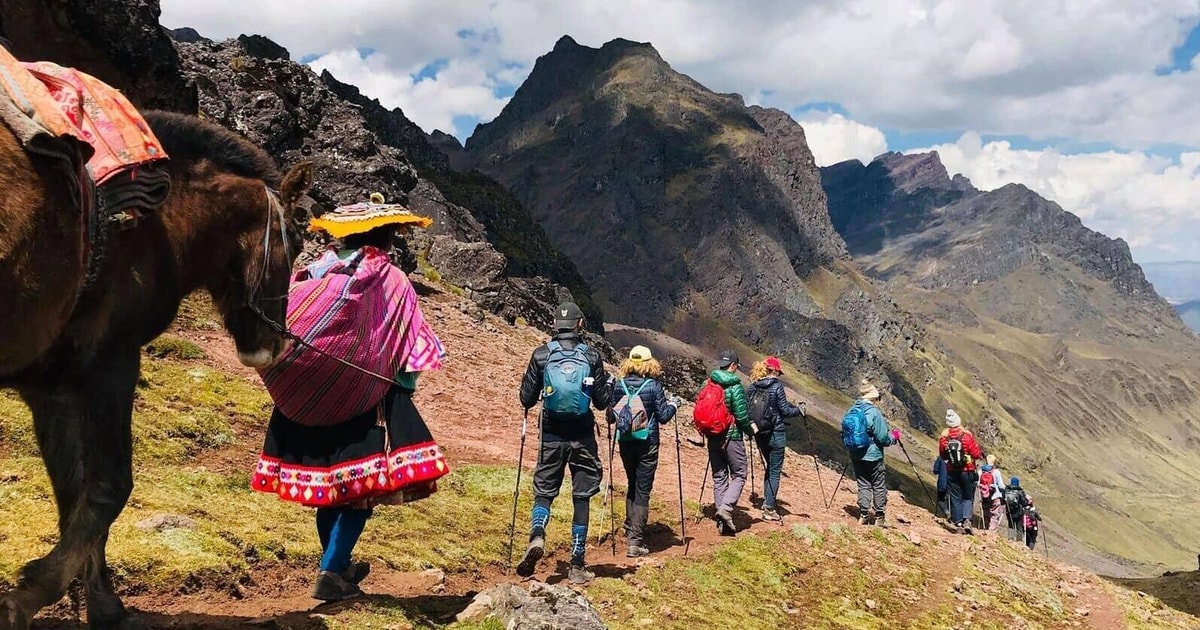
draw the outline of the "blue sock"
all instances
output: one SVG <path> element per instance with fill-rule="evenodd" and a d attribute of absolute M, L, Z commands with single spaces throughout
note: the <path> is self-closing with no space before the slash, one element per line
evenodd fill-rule
<path fill-rule="evenodd" d="M 543 535 L 550 519 L 550 507 L 548 502 L 545 502 L 541 499 L 536 499 L 532 509 L 531 526 L 531 531 L 536 532 L 540 531 Z"/>
<path fill-rule="evenodd" d="M 348 568 L 353 549 L 362 533 L 366 523 L 371 514 L 372 510 L 368 509 L 356 509 L 348 507 L 336 508 L 336 519 L 330 533 L 329 542 L 321 561 L 320 570 L 338 573 L 342 573 Z"/>
<path fill-rule="evenodd" d="M 588 525 L 572 524 L 572 555 L 571 560 L 573 564 L 582 565 L 586 549 L 586 540 L 588 532 Z"/>
<path fill-rule="evenodd" d="M 324 552 L 328 547 L 331 533 L 339 512 L 338 508 L 318 508 L 316 511 L 316 525 L 321 547 Z"/>

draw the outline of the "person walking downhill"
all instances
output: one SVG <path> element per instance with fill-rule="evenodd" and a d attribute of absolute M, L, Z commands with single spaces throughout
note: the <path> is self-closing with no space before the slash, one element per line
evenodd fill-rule
<path fill-rule="evenodd" d="M 851 460 L 858 487 L 858 522 L 863 525 L 871 524 L 874 515 L 874 523 L 880 527 L 887 527 L 886 514 L 888 492 L 883 448 L 899 442 L 901 436 L 899 429 L 891 429 L 875 402 L 880 399 L 880 393 L 874 385 L 864 379 L 859 387 L 859 397 L 845 415 L 842 422 L 842 438 Z"/>
<path fill-rule="evenodd" d="M 948 492 L 947 471 L 945 463 L 940 457 L 934 459 L 932 470 L 933 474 L 937 477 L 937 504 L 942 510 L 946 519 L 950 519 L 950 514 L 948 504 Z"/>
<path fill-rule="evenodd" d="M 1025 543 L 1029 550 L 1033 550 L 1036 546 L 1038 536 L 1040 527 L 1041 516 L 1034 504 L 1033 496 L 1027 496 L 1024 510 L 1023 527 L 1025 534 Z"/>
<path fill-rule="evenodd" d="M 1028 504 L 1028 496 L 1020 485 L 1019 477 L 1012 476 L 1003 494 L 1004 507 L 1008 525 L 1007 537 L 1012 540 L 1024 540 L 1024 511 Z"/>
<path fill-rule="evenodd" d="M 351 554 L 376 505 L 407 503 L 435 493 L 437 480 L 449 471 L 444 458 L 412 400 L 420 372 L 440 369 L 445 353 L 438 338 L 424 318 L 416 294 L 405 273 L 391 264 L 387 252 L 398 232 L 413 226 L 428 227 L 431 222 L 385 200 L 376 192 L 370 202 L 344 206 L 310 221 L 310 231 L 320 230 L 341 241 L 341 248 L 331 250 L 296 275 L 290 288 L 287 320 L 291 330 L 319 352 L 295 343 L 273 365 L 260 372 L 275 404 L 251 484 L 254 490 L 276 494 L 282 500 L 316 508 L 316 527 L 323 552 L 312 598 L 335 602 L 363 594 L 358 585 L 371 569 L 366 562 L 351 562 Z M 346 369 L 337 359 L 343 360 L 374 374 Z M 356 300 L 340 299 L 350 293 Z"/>
<path fill-rule="evenodd" d="M 649 502 L 659 461 L 660 425 L 673 419 L 682 400 L 675 396 L 668 397 L 658 379 L 662 379 L 662 367 L 645 346 L 635 346 L 620 367 L 613 390 L 613 405 L 607 417 L 609 422 L 616 425 L 621 460 L 627 477 L 626 516 L 624 525 L 628 544 L 627 557 L 635 558 L 647 555 L 651 552 L 644 544 L 643 536 L 649 513 Z"/>
<path fill-rule="evenodd" d="M 805 413 L 805 404 L 794 405 L 787 400 L 785 388 L 780 378 L 783 374 L 781 361 L 772 355 L 753 365 L 750 377 L 752 385 L 748 395 L 750 419 L 758 428 L 754 437 L 764 465 L 762 521 L 781 522 L 782 518 L 777 511 L 776 501 L 780 485 L 787 440 L 787 426 L 786 419 L 801 416 Z"/>
<path fill-rule="evenodd" d="M 735 351 L 726 350 L 719 355 L 717 368 L 710 373 L 709 382 L 723 390 L 723 399 L 726 410 L 733 416 L 733 421 L 723 436 L 708 436 L 707 446 L 712 475 L 717 527 L 719 534 L 733 536 L 736 532 L 733 513 L 745 485 L 747 474 L 747 462 L 744 435 L 754 435 L 755 427 L 750 423 L 746 393 L 738 374 L 739 358 Z"/>
<path fill-rule="evenodd" d="M 611 398 L 610 376 L 605 372 L 601 355 L 582 341 L 584 315 L 576 304 L 569 302 L 558 305 L 553 315 L 556 332 L 550 341 L 534 350 L 520 386 L 519 399 L 526 412 L 542 400 L 541 440 L 537 467 L 534 474 L 534 498 L 528 547 L 517 567 L 518 576 L 528 577 L 534 574 L 538 562 L 544 555 L 545 538 L 553 501 L 559 493 L 566 471 L 570 469 L 572 485 L 573 515 L 571 533 L 572 549 L 568 578 L 573 585 L 587 583 L 595 576 L 586 569 L 585 556 L 590 510 L 590 499 L 600 491 L 603 472 L 595 434 L 596 426 L 592 409 L 607 411 Z"/>
<path fill-rule="evenodd" d="M 939 437 L 939 455 L 946 463 L 949 498 L 951 505 L 951 521 L 954 525 L 957 533 L 972 534 L 971 524 L 976 486 L 978 478 L 974 461 L 984 459 L 984 455 L 973 435 L 961 426 L 962 422 L 960 417 L 952 408 L 946 411 L 946 428 Z"/>
<path fill-rule="evenodd" d="M 1002 472 L 995 465 L 994 455 L 988 455 L 979 478 L 979 493 L 984 529 L 993 532 L 998 531 L 1005 507 L 1004 500 L 1005 485 Z"/>

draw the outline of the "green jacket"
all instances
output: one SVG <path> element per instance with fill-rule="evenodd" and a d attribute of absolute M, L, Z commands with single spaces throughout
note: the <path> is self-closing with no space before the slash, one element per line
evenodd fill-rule
<path fill-rule="evenodd" d="M 739 376 L 735 373 L 719 369 L 713 371 L 710 375 L 710 380 L 723 387 L 726 406 L 735 417 L 735 421 L 731 426 L 726 435 L 728 440 L 743 440 L 743 433 L 752 434 L 746 393 Z"/>

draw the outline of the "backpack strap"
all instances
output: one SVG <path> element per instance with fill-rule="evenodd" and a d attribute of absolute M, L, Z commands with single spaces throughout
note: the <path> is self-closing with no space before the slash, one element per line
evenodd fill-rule
<path fill-rule="evenodd" d="M 640 394 L 651 381 L 652 383 L 652 379 L 644 378 L 643 382 L 633 394 L 640 396 Z"/>
<path fill-rule="evenodd" d="M 630 397 L 631 401 L 631 394 L 625 381 L 625 379 L 620 379 L 620 384 L 623 391 L 626 397 Z"/>

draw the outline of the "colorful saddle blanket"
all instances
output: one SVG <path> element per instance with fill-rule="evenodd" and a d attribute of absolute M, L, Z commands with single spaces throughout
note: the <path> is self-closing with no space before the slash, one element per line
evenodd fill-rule
<path fill-rule="evenodd" d="M 323 354 L 296 343 L 272 366 L 259 372 L 278 409 L 292 421 L 309 426 L 336 425 L 372 408 L 384 397 L 392 383 L 388 381 L 402 372 L 417 372 L 441 369 L 445 353 L 442 344 L 422 314 L 416 293 L 406 275 L 391 263 L 386 253 L 372 247 L 365 247 L 343 261 L 332 250 L 294 276 L 288 297 L 287 326 L 293 333 Z M 335 359 L 341 359 L 374 375 L 347 366 Z"/>

